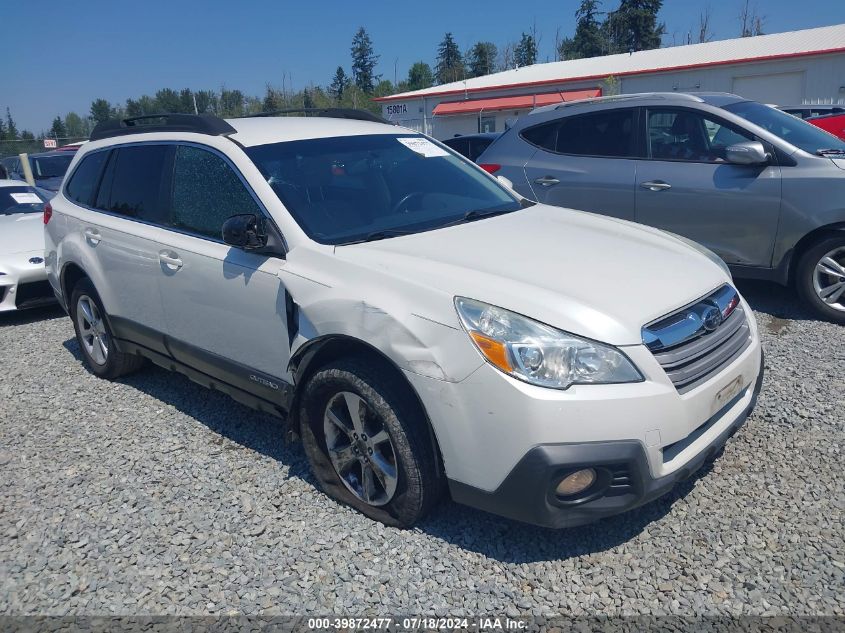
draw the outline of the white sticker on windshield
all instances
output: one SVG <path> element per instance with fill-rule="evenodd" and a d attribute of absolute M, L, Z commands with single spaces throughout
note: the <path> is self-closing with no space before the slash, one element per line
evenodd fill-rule
<path fill-rule="evenodd" d="M 397 137 L 398 141 L 413 151 L 425 157 L 433 157 L 448 156 L 448 152 L 433 143 L 424 137 Z"/>
<path fill-rule="evenodd" d="M 10 193 L 10 195 L 17 204 L 39 204 L 43 202 L 36 194 L 32 193 Z"/>

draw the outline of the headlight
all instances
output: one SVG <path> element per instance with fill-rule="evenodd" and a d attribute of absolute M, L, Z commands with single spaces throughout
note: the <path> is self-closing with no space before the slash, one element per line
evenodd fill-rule
<path fill-rule="evenodd" d="M 637 382 L 644 378 L 625 355 L 615 348 L 573 335 L 504 309 L 467 298 L 455 297 L 455 304 L 462 323 L 476 346 L 486 360 L 505 373 L 532 384 L 550 388 L 565 389 L 574 384 L 599 384 Z"/>
<path fill-rule="evenodd" d="M 711 250 L 689 239 L 677 234 L 667 231 L 665 232 L 682 242 L 705 256 L 720 267 L 724 271 L 728 278 L 732 280 L 732 275 L 728 266 L 722 259 Z"/>

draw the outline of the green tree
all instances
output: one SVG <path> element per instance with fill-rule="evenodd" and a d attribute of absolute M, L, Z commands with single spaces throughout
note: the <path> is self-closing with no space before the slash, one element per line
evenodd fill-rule
<path fill-rule="evenodd" d="M 374 53 L 372 42 L 364 27 L 360 27 L 353 38 L 351 50 L 352 62 L 352 74 L 355 85 L 362 91 L 367 94 L 372 93 L 375 85 L 381 77 L 374 74 L 374 70 L 378 60 L 379 56 Z"/>
<path fill-rule="evenodd" d="M 447 32 L 445 35 L 438 48 L 437 61 L 435 69 L 435 76 L 438 83 L 442 84 L 457 81 L 464 79 L 466 75 L 466 71 L 463 60 L 458 46 L 453 37 L 451 32 Z"/>
<path fill-rule="evenodd" d="M 575 14 L 576 20 L 576 28 L 574 37 L 564 39 L 561 43 L 558 53 L 559 59 L 573 59 L 595 57 L 605 54 L 606 44 L 599 17 L 600 13 L 599 8 L 600 4 L 599 0 L 582 0 L 581 4 Z"/>
<path fill-rule="evenodd" d="M 27 140 L 31 141 L 35 139 L 35 137 L 33 133 L 27 130 L 22 130 L 20 134 L 21 141 L 22 140 Z"/>
<path fill-rule="evenodd" d="M 418 61 L 412 65 L 408 72 L 408 76 L 405 88 L 407 90 L 417 90 L 431 87 L 434 83 L 434 76 L 431 67 L 426 62 Z"/>
<path fill-rule="evenodd" d="M 602 27 L 609 44 L 609 52 L 616 53 L 631 52 L 659 48 L 662 36 L 665 32 L 665 24 L 658 22 L 657 18 L 662 5 L 662 0 L 621 0 L 619 8 L 615 11 L 609 13 Z"/>
<path fill-rule="evenodd" d="M 6 109 L 6 114 L 5 133 L 7 139 L 18 139 L 18 131 L 15 123 L 11 115 L 9 106 Z"/>
<path fill-rule="evenodd" d="M 341 66 L 338 66 L 329 88 L 329 93 L 335 101 L 339 103 L 342 99 L 350 84 L 350 82 L 344 70 Z"/>
<path fill-rule="evenodd" d="M 527 34 L 523 32 L 520 41 L 514 50 L 514 60 L 516 67 L 530 66 L 536 63 L 538 52 L 536 38 L 531 34 Z"/>
<path fill-rule="evenodd" d="M 177 113 L 181 111 L 181 104 L 179 94 L 175 91 L 168 88 L 157 90 L 155 97 L 156 110 L 160 113 Z"/>
<path fill-rule="evenodd" d="M 201 90 L 194 93 L 196 101 L 198 113 L 216 112 L 218 107 L 218 100 L 215 92 L 206 90 Z"/>
<path fill-rule="evenodd" d="M 495 67 L 498 54 L 497 47 L 491 42 L 478 42 L 468 51 L 467 58 L 468 75 L 471 77 L 477 77 L 489 74 L 495 72 Z"/>
<path fill-rule="evenodd" d="M 194 114 L 194 109 L 193 92 L 189 88 L 185 88 L 179 91 L 179 112 Z"/>
<path fill-rule="evenodd" d="M 65 129 L 67 137 L 80 138 L 88 136 L 88 131 L 84 121 L 76 112 L 70 112 L 65 115 L 64 122 Z"/>
<path fill-rule="evenodd" d="M 381 97 L 388 96 L 395 93 L 395 88 L 392 82 L 388 80 L 381 80 L 374 88 L 373 93 L 373 97 Z"/>
<path fill-rule="evenodd" d="M 220 94 L 220 110 L 219 115 L 225 117 L 238 117 L 245 115 L 246 105 L 246 99 L 243 93 L 239 90 L 230 90 L 223 88 Z"/>
<path fill-rule="evenodd" d="M 53 120 L 49 135 L 54 138 L 61 139 L 66 139 L 68 135 L 67 136 L 67 131 L 62 118 L 60 116 L 56 116 Z"/>
<path fill-rule="evenodd" d="M 265 91 L 265 95 L 262 102 L 262 112 L 272 112 L 283 109 L 285 106 L 282 94 L 277 90 L 273 88 L 270 84 L 267 84 Z"/>
<path fill-rule="evenodd" d="M 93 101 L 90 108 L 90 113 L 95 123 L 99 124 L 112 118 L 113 109 L 107 100 L 99 98 Z"/>

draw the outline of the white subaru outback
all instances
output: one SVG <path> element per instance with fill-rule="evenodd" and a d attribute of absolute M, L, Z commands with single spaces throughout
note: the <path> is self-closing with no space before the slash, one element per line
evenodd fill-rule
<path fill-rule="evenodd" d="M 301 437 L 316 478 L 329 495 L 384 523 L 407 527 L 421 518 L 447 489 L 455 501 L 527 522 L 555 527 L 581 524 L 635 507 L 664 493 L 715 454 L 753 409 L 762 378 L 761 348 L 754 319 L 723 264 L 709 251 L 661 231 L 619 220 L 532 203 L 461 156 L 429 138 L 356 111 L 326 110 L 315 116 L 254 117 L 226 121 L 210 116 L 177 115 L 103 123 L 77 154 L 60 191 L 45 211 L 47 268 L 50 284 L 72 319 L 85 362 L 96 376 L 112 379 L 136 369 L 147 359 L 251 406 L 284 418 L 292 435 Z"/>

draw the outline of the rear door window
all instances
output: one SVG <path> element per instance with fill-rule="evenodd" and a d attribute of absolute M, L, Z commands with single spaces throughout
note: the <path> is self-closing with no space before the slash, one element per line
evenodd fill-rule
<path fill-rule="evenodd" d="M 227 162 L 215 153 L 192 146 L 179 146 L 176 151 L 173 181 L 171 224 L 175 228 L 219 240 L 222 233 L 222 226 L 226 219 L 236 214 L 251 214 L 260 215 L 262 211 L 244 184 Z"/>
<path fill-rule="evenodd" d="M 66 194 L 68 198 L 77 203 L 86 206 L 93 206 L 96 193 L 102 171 L 110 152 L 106 151 L 97 151 L 84 157 L 73 173 L 66 187 Z"/>
<path fill-rule="evenodd" d="M 166 224 L 167 220 L 166 198 L 168 179 L 166 173 L 172 147 L 165 145 L 141 145 L 135 146 L 121 147 L 113 153 L 106 169 L 97 199 L 97 208 L 124 216 L 159 224 Z"/>

